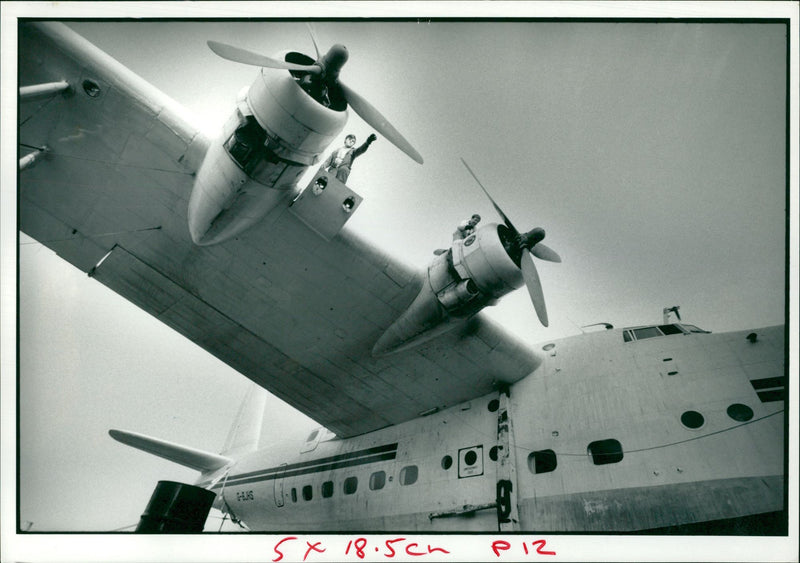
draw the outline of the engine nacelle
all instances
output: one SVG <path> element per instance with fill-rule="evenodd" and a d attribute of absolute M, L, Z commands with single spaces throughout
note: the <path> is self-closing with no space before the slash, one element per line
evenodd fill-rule
<path fill-rule="evenodd" d="M 199 245 L 215 244 L 231 238 L 258 222 L 271 210 L 286 200 L 307 168 L 318 163 L 322 153 L 345 126 L 348 114 L 346 104 L 333 103 L 327 108 L 303 90 L 289 71 L 263 68 L 248 89 L 238 97 L 236 110 L 223 128 L 223 132 L 211 145 L 197 173 L 189 203 L 188 220 L 192 240 Z M 288 52 L 279 54 L 276 58 L 302 64 L 312 64 L 313 60 L 299 53 Z"/>
<path fill-rule="evenodd" d="M 474 315 L 486 306 L 495 304 L 502 296 L 522 286 L 524 282 L 519 266 L 509 255 L 511 237 L 506 226 L 490 223 L 478 229 L 464 240 L 456 240 L 448 251 L 436 256 L 428 268 L 426 278 L 419 293 L 407 310 L 390 326 L 373 347 L 373 355 L 378 356 L 413 347 L 445 332 Z"/>

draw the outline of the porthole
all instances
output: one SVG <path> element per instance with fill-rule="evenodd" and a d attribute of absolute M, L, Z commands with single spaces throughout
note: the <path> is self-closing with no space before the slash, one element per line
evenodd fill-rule
<path fill-rule="evenodd" d="M 418 477 L 418 467 L 414 465 L 403 467 L 400 473 L 400 481 L 401 485 L 412 485 L 417 481 Z"/>
<path fill-rule="evenodd" d="M 447 470 L 452 466 L 453 460 L 451 456 L 450 455 L 446 455 L 442 458 L 441 465 L 442 469 Z"/>
<path fill-rule="evenodd" d="M 292 502 L 294 502 L 296 503 L 298 499 L 297 495 L 297 491 L 296 488 L 293 487 L 291 490 L 291 496 Z"/>
<path fill-rule="evenodd" d="M 548 450 L 543 450 L 531 452 L 528 457 L 528 466 L 530 471 L 535 474 L 550 472 L 554 471 L 557 466 L 557 460 L 555 452 L 553 450 L 547 449 Z"/>
<path fill-rule="evenodd" d="M 357 489 L 358 482 L 356 477 L 350 477 L 345 480 L 343 486 L 343 491 L 345 495 L 350 495 L 355 493 Z"/>
<path fill-rule="evenodd" d="M 95 81 L 87 79 L 82 82 L 82 86 L 86 94 L 90 97 L 94 98 L 98 97 L 101 93 L 101 89 L 99 85 Z"/>
<path fill-rule="evenodd" d="M 312 188 L 312 193 L 317 196 L 321 194 L 327 186 L 327 180 L 324 176 L 320 176 L 315 182 Z"/>
<path fill-rule="evenodd" d="M 386 479 L 386 473 L 383 471 L 378 471 L 371 474 L 370 478 L 369 485 L 370 490 L 378 490 L 382 489 L 385 485 Z"/>
<path fill-rule="evenodd" d="M 458 477 L 463 478 L 483 475 L 484 471 L 484 456 L 482 444 L 474 446 L 460 449 L 458 453 Z"/>
<path fill-rule="evenodd" d="M 734 420 L 741 422 L 749 421 L 753 418 L 754 414 L 753 410 L 746 405 L 737 403 L 738 404 L 733 404 L 728 407 L 727 412 L 728 416 Z"/>
<path fill-rule="evenodd" d="M 703 426 L 705 421 L 703 415 L 699 412 L 690 410 L 685 412 L 681 415 L 681 423 L 686 427 L 690 429 L 697 429 Z"/>
<path fill-rule="evenodd" d="M 591 457 L 594 464 L 597 465 L 616 463 L 623 459 L 623 453 L 621 445 L 619 441 L 615 439 L 607 439 L 590 443 L 588 447 L 588 452 Z"/>
<path fill-rule="evenodd" d="M 488 407 L 489 412 L 496 412 L 499 408 L 499 400 L 495 399 L 494 399 L 489 402 Z"/>
<path fill-rule="evenodd" d="M 311 485 L 307 485 L 303 487 L 302 492 L 303 500 L 308 501 L 312 500 L 313 494 Z"/>
<path fill-rule="evenodd" d="M 327 481 L 322 484 L 321 488 L 322 498 L 330 498 L 333 494 L 334 486 L 332 481 Z"/>
<path fill-rule="evenodd" d="M 498 446 L 494 446 L 490 449 L 489 456 L 492 461 L 497 461 L 498 457 Z"/>

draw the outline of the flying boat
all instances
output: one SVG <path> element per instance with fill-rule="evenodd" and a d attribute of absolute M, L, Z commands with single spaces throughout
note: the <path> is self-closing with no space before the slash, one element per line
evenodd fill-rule
<path fill-rule="evenodd" d="M 248 531 L 464 531 L 649 532 L 762 529 L 785 530 L 784 477 L 785 326 L 714 334 L 679 319 L 677 306 L 665 309 L 659 323 L 598 330 L 533 345 L 519 341 L 481 311 L 524 285 L 542 325 L 550 323 L 534 258 L 559 263 L 562 256 L 543 243 L 544 229 L 518 230 L 465 160 L 463 164 L 494 207 L 501 221 L 483 225 L 418 268 L 410 268 L 344 226 L 359 209 L 362 196 L 326 172 L 318 171 L 306 187 L 297 185 L 346 125 L 350 109 L 417 163 L 422 157 L 374 106 L 342 82 L 349 51 L 337 44 L 322 55 L 312 34 L 316 56 L 290 51 L 269 57 L 220 41 L 207 44 L 220 57 L 259 68 L 255 79 L 238 97 L 219 137 L 206 138 L 166 96 L 60 22 L 27 22 L 20 27 L 20 229 L 84 272 L 222 360 L 254 383 L 221 451 L 205 451 L 128 430 L 110 429 L 112 439 L 198 471 L 195 483 L 160 483 L 139 524 L 140 531 L 198 531 L 213 505 Z M 260 425 L 267 391 L 320 423 L 304 442 L 289 447 L 261 446 Z"/>

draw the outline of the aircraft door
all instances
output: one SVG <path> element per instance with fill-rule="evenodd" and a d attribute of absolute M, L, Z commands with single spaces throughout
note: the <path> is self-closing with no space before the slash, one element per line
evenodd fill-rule
<path fill-rule="evenodd" d="M 499 532 L 514 532 L 519 531 L 519 518 L 517 504 L 515 446 L 511 421 L 510 400 L 510 392 L 508 388 L 500 389 L 499 398 L 497 428 L 496 501 L 498 524 Z"/>
<path fill-rule="evenodd" d="M 283 463 L 277 473 L 276 477 L 274 481 L 274 495 L 276 506 L 280 508 L 284 506 L 284 477 L 287 463 Z"/>

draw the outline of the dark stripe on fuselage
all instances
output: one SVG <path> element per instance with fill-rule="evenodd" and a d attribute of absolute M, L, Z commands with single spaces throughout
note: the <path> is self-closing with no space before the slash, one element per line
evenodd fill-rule
<path fill-rule="evenodd" d="M 398 444 L 394 443 L 385 445 L 327 457 L 313 459 L 303 462 L 288 464 L 236 475 L 229 478 L 242 478 L 274 472 L 287 471 L 315 466 L 315 465 L 324 464 L 357 458 L 364 456 L 388 452 L 396 452 Z"/>
<path fill-rule="evenodd" d="M 774 377 L 751 380 L 751 384 L 755 390 L 772 388 L 783 387 L 785 386 L 785 377 L 781 376 L 782 377 Z"/>
<path fill-rule="evenodd" d="M 781 401 L 785 400 L 785 394 L 784 389 L 778 389 L 774 390 L 764 391 L 757 392 L 759 398 L 762 402 L 766 402 Z"/>
<path fill-rule="evenodd" d="M 314 459 L 309 461 L 285 465 L 229 476 L 226 482 L 226 486 L 231 486 L 261 481 L 272 480 L 282 477 L 292 477 L 307 474 L 327 471 L 366 464 L 395 459 L 397 454 L 397 443 L 327 457 Z M 211 488 L 219 488 L 223 485 L 221 481 Z"/>
<path fill-rule="evenodd" d="M 336 462 L 304 469 L 289 471 L 282 473 L 271 473 L 271 474 L 240 479 L 228 479 L 226 486 L 235 486 L 262 481 L 272 480 L 328 471 L 395 459 L 397 452 L 390 452 L 352 460 Z"/>

